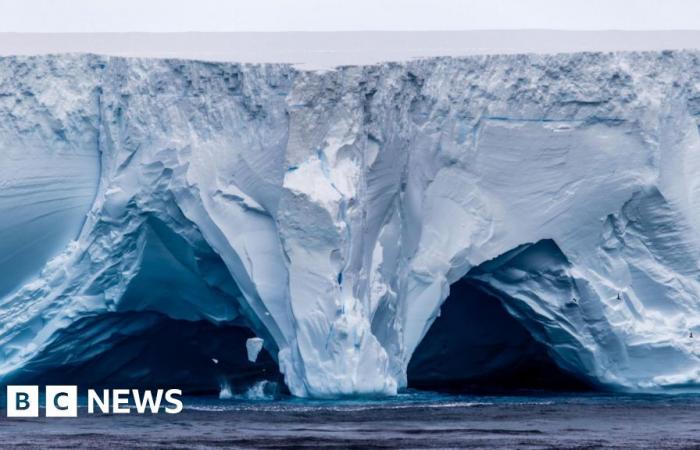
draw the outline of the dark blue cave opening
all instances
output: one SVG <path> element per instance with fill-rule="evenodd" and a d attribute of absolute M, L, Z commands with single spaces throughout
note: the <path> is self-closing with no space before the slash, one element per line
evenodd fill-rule
<path fill-rule="evenodd" d="M 499 298 L 487 292 L 475 281 L 466 277 L 452 284 L 450 294 L 442 306 L 441 312 L 414 353 L 408 367 L 408 386 L 412 388 L 444 392 L 477 393 L 511 393 L 536 391 L 584 391 L 593 389 L 590 384 L 573 374 L 559 368 L 549 354 L 546 346 L 534 339 L 528 330 L 510 315 Z"/>
<path fill-rule="evenodd" d="M 264 348 L 255 362 L 248 361 L 245 342 L 255 334 L 247 327 L 232 323 L 216 324 L 205 321 L 176 320 L 154 312 L 124 312 L 104 314 L 81 319 L 59 333 L 49 346 L 28 364 L 5 380 L 9 384 L 65 384 L 96 388 L 180 388 L 187 394 L 218 394 L 223 381 L 235 391 L 242 391 L 260 380 L 275 381 L 281 387 L 283 383 L 276 362 Z"/>
<path fill-rule="evenodd" d="M 138 272 L 130 281 L 114 311 L 82 317 L 52 336 L 46 346 L 24 366 L 1 381 L 6 384 L 65 384 L 96 388 L 180 388 L 187 394 L 218 394 L 222 386 L 228 386 L 234 394 L 264 379 L 284 388 L 277 363 L 269 352 L 277 352 L 273 342 L 268 341 L 255 362 L 248 362 L 246 340 L 256 335 L 240 310 L 240 291 L 221 258 L 202 240 L 189 242 L 169 228 L 165 223 L 150 216 L 144 227 L 145 244 Z M 111 280 L 104 280 L 106 286 Z"/>

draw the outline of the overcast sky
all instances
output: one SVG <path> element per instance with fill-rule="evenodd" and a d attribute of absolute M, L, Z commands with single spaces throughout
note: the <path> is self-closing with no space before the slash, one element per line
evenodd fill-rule
<path fill-rule="evenodd" d="M 386 0 L 59 0 L 0 0 L 0 31 L 64 32 L 137 31 L 305 31 L 372 30 L 446 30 L 542 28 L 587 30 L 616 29 L 629 30 L 700 29 L 700 1 L 692 0 Z"/>

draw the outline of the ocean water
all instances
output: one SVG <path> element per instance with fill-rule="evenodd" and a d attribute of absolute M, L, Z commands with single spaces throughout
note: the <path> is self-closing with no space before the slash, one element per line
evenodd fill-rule
<path fill-rule="evenodd" d="M 343 448 L 369 449 L 398 448 L 582 448 L 656 449 L 677 448 L 700 448 L 700 394 L 655 395 L 569 394 L 488 395 L 469 396 L 410 391 L 390 399 L 307 400 L 269 397 L 260 392 L 224 399 L 216 397 L 184 397 L 184 412 L 176 415 L 88 415 L 82 406 L 77 419 L 11 419 L 0 413 L 0 447 L 7 448 Z"/>

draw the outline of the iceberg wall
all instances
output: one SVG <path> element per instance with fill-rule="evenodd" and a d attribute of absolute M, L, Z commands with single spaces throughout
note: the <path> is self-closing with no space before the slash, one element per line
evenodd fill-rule
<path fill-rule="evenodd" d="M 308 72 L 283 64 L 250 65 L 79 55 L 0 58 L 0 270 L 0 376 L 12 377 L 38 360 L 60 363 L 66 329 L 93 316 L 153 312 L 178 320 L 243 324 L 266 343 L 293 395 L 321 397 L 361 394 L 393 394 L 407 383 L 407 366 L 450 292 L 450 285 L 466 278 L 498 300 L 565 371 L 596 384 L 625 390 L 697 385 L 700 381 L 700 350 L 689 332 L 700 333 L 700 178 L 700 55 L 694 51 L 440 58 Z"/>

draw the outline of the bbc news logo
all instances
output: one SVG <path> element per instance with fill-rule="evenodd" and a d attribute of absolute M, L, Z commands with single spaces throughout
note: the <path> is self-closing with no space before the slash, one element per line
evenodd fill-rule
<path fill-rule="evenodd" d="M 141 414 L 148 412 L 156 414 L 162 410 L 168 414 L 176 414 L 182 412 L 183 404 L 180 398 L 183 392 L 178 389 L 162 390 L 164 389 L 142 391 L 134 389 L 104 389 L 100 392 L 90 388 L 87 392 L 87 414 L 93 414 L 99 412 L 106 414 L 128 414 L 134 412 Z M 78 417 L 78 387 L 73 385 L 50 385 L 45 387 L 45 417 Z M 39 417 L 39 386 L 31 385 L 7 385 L 7 417 Z"/>

